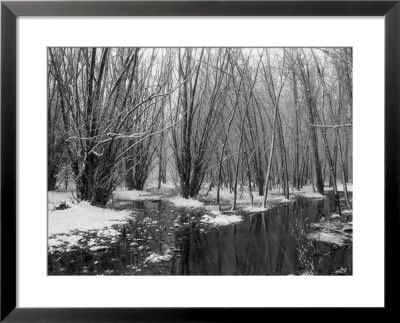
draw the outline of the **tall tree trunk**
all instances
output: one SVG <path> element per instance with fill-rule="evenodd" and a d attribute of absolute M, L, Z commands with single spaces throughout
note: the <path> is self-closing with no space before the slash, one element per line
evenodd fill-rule
<path fill-rule="evenodd" d="M 310 135 L 311 141 L 312 157 L 314 168 L 314 176 L 313 183 L 315 183 L 318 193 L 324 194 L 324 185 L 322 177 L 322 171 L 319 157 L 318 146 L 318 141 L 316 131 L 313 125 L 315 123 L 315 119 L 314 114 L 315 104 L 313 100 L 309 94 L 309 96 L 307 101 L 308 105 L 308 109 L 310 125 Z"/>
<path fill-rule="evenodd" d="M 268 160 L 268 165 L 265 182 L 264 192 L 264 196 L 262 206 L 264 208 L 266 208 L 267 202 L 268 190 L 270 175 L 271 168 L 272 162 L 272 158 L 274 149 L 275 141 L 275 131 L 277 120 L 277 116 L 278 106 L 276 103 L 274 111 L 274 117 L 272 135 L 270 152 Z"/>
<path fill-rule="evenodd" d="M 298 97 L 297 82 L 295 72 L 294 74 L 294 71 L 292 72 L 293 88 L 294 105 L 295 111 L 295 151 L 294 166 L 293 187 L 294 187 L 298 190 L 300 190 L 300 184 L 301 186 L 300 179 L 299 163 L 300 147 L 300 141 L 299 137 L 300 127 L 300 123 L 298 101 Z"/>
<path fill-rule="evenodd" d="M 283 185 L 283 192 L 286 199 L 289 199 L 289 190 L 288 173 L 285 144 L 283 134 L 282 124 L 279 111 L 277 111 L 277 115 L 278 121 L 277 119 L 278 125 L 278 131 L 280 139 L 280 143 L 279 148 L 280 148 L 282 164 L 282 168 L 283 172 L 282 171 Z"/>

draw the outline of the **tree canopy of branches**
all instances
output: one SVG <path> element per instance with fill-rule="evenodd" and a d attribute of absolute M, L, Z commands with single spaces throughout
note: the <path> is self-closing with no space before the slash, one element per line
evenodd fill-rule
<path fill-rule="evenodd" d="M 310 185 L 318 192 L 324 195 L 324 185 L 333 187 L 340 214 L 340 206 L 337 181 L 342 182 L 347 206 L 351 208 L 346 185 L 352 177 L 352 53 L 350 48 L 85 48 L 49 48 L 48 53 L 48 190 L 55 190 L 68 174 L 72 174 L 79 198 L 104 207 L 118 185 L 141 191 L 149 178 L 157 177 L 159 187 L 168 180 L 173 180 L 184 198 L 195 198 L 207 184 L 209 192 L 215 187 L 217 191 L 217 202 L 220 203 L 220 191 L 225 187 L 234 193 L 232 209 L 236 207 L 237 196 L 246 186 L 253 201 L 253 191 L 264 197 L 264 207 L 269 190 L 278 187 L 287 199 L 291 190 L 299 190 L 305 185 Z"/>

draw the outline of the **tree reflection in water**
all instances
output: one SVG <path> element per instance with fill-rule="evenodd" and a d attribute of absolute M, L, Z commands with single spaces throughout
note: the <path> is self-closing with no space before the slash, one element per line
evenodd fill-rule
<path fill-rule="evenodd" d="M 278 275 L 301 274 L 332 274 L 341 266 L 348 268 L 347 274 L 352 274 L 352 248 L 334 248 L 325 244 L 312 242 L 307 237 L 311 224 L 330 214 L 334 209 L 333 199 L 311 199 L 299 198 L 293 202 L 279 205 L 263 213 L 243 214 L 243 222 L 226 226 L 215 227 L 199 223 L 204 210 L 189 210 L 182 208 L 177 208 L 166 202 L 151 203 L 147 202 L 131 203 L 132 209 L 137 213 L 136 220 L 119 228 L 120 235 L 109 243 L 105 243 L 105 249 L 94 252 L 84 248 L 58 253 L 49 254 L 49 275 L 76 275 L 104 274 L 113 275 Z"/>

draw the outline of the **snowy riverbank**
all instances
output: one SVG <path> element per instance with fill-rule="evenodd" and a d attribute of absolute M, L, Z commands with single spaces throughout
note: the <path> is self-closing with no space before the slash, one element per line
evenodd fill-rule
<path fill-rule="evenodd" d="M 253 205 L 251 205 L 250 195 L 245 190 L 242 194 L 238 191 L 237 202 L 237 212 L 229 211 L 234 195 L 225 189 L 220 191 L 220 198 L 224 211 L 220 211 L 216 202 L 216 189 L 212 190 L 207 196 L 205 191 L 200 192 L 198 199 L 185 199 L 179 196 L 177 190 L 171 186 L 165 186 L 158 190 L 154 187 L 148 187 L 142 191 L 130 190 L 118 190 L 114 192 L 112 200 L 106 209 L 93 206 L 85 201 L 77 201 L 72 192 L 48 192 L 48 224 L 49 248 L 55 247 L 79 245 L 79 241 L 83 239 L 84 233 L 90 232 L 96 234 L 100 239 L 107 236 L 111 238 L 119 233 L 112 226 L 124 224 L 135 217 L 135 213 L 128 209 L 117 210 L 113 209 L 115 203 L 123 202 L 146 201 L 156 202 L 161 201 L 172 203 L 177 208 L 186 208 L 190 210 L 199 209 L 204 214 L 200 219 L 201 224 L 207 226 L 222 226 L 242 222 L 244 213 L 263 212 L 279 204 L 286 203 L 293 203 L 298 195 L 311 199 L 322 199 L 326 197 L 312 191 L 312 187 L 305 187 L 300 191 L 291 191 L 289 200 L 284 198 L 279 190 L 271 190 L 268 195 L 267 208 L 261 208 L 263 196 L 253 195 Z M 324 229 L 320 234 L 311 237 L 321 241 L 331 238 Z M 94 240 L 91 247 L 95 248 L 99 241 Z M 352 191 L 352 186 L 348 186 L 348 190 Z"/>
<path fill-rule="evenodd" d="M 101 208 L 90 205 L 88 201 L 77 201 L 71 192 L 48 192 L 48 247 L 49 251 L 60 250 L 68 251 L 75 247 L 81 247 L 84 240 L 92 251 L 98 250 L 100 245 L 108 241 L 119 234 L 112 227 L 115 225 L 126 223 L 132 216 L 129 210 L 117 211 L 106 208 Z M 94 236 L 88 240 L 88 235 Z"/>
<path fill-rule="evenodd" d="M 91 205 L 85 201 L 78 202 L 71 192 L 49 192 L 48 197 L 48 235 L 63 234 L 73 231 L 82 231 L 97 230 L 109 227 L 126 221 L 132 217 L 131 212 L 126 210 L 120 211 L 116 211 L 111 208 L 99 208 Z M 154 187 L 147 187 L 144 191 L 130 190 L 118 190 L 113 193 L 113 203 L 120 201 L 158 201 L 163 200 L 171 203 L 175 206 L 191 209 L 198 208 L 205 208 L 205 215 L 209 216 L 209 220 L 202 221 L 205 223 L 211 223 L 223 225 L 238 222 L 238 218 L 233 218 L 232 215 L 223 214 L 218 211 L 218 207 L 215 202 L 217 194 L 215 188 L 207 194 L 204 190 L 200 193 L 198 199 L 185 199 L 178 195 L 178 191 L 172 186 L 162 186 L 160 190 Z M 237 200 L 237 210 L 243 213 L 243 211 L 252 213 L 265 211 L 281 203 L 290 203 L 294 201 L 297 196 L 301 196 L 314 199 L 322 199 L 326 197 L 318 193 L 313 192 L 311 186 L 307 186 L 299 191 L 291 191 L 289 200 L 282 196 L 280 190 L 274 189 L 268 193 L 267 206 L 262 208 L 263 197 L 253 193 L 253 204 L 252 206 L 250 196 L 246 190 L 242 193 L 238 191 Z M 220 190 L 220 197 L 222 204 L 229 205 L 232 203 L 234 197 L 233 193 L 226 189 Z M 68 208 L 61 210 L 54 209 L 64 201 Z M 349 185 L 347 190 L 352 191 L 352 185 Z M 232 223 L 228 220 L 232 217 Z M 343 189 L 340 184 L 339 189 Z M 327 192 L 331 189 L 326 188 Z"/>
<path fill-rule="evenodd" d="M 75 230 L 80 231 L 86 231 L 103 229 L 126 221 L 130 216 L 131 212 L 126 210 L 122 211 L 117 211 L 106 208 L 101 208 L 90 205 L 88 201 L 83 201 L 77 202 L 72 196 L 71 192 L 48 192 L 48 236 L 56 234 L 65 234 Z M 68 208 L 60 210 L 54 209 L 63 202 Z"/>

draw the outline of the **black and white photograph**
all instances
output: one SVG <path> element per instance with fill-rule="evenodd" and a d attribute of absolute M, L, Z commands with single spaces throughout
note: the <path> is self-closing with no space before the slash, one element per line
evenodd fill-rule
<path fill-rule="evenodd" d="M 351 47 L 94 47 L 47 47 L 47 275 L 299 275 L 353 275 L 353 51 Z"/>

